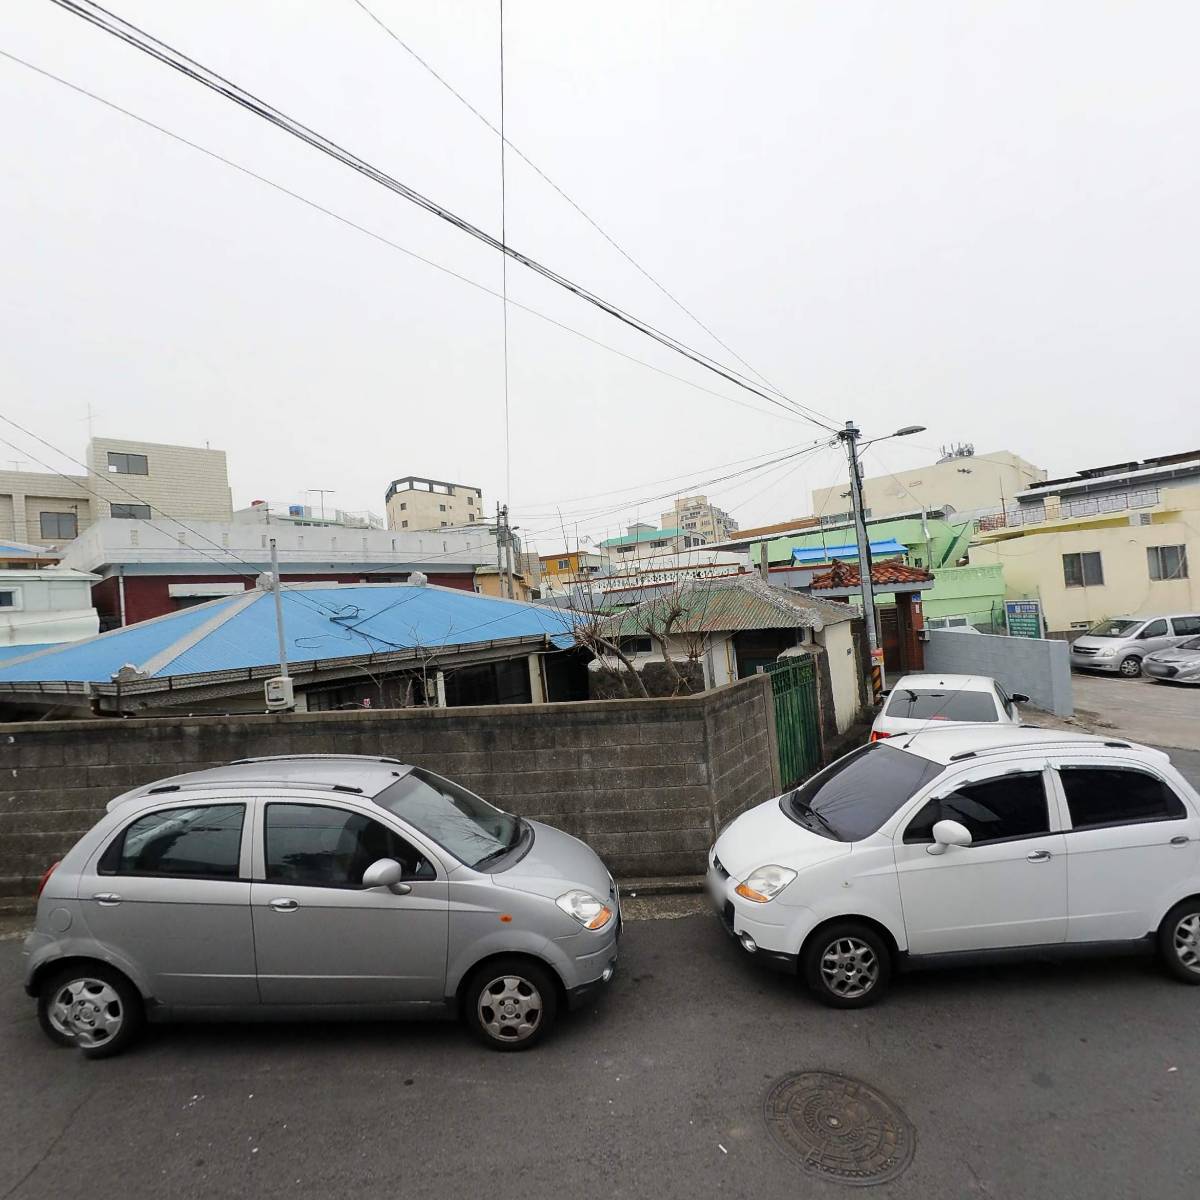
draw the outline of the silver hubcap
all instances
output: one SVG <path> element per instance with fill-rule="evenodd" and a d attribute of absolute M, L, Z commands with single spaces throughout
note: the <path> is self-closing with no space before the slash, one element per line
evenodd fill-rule
<path fill-rule="evenodd" d="M 51 1024 L 59 1032 L 74 1039 L 82 1046 L 93 1047 L 108 1043 L 119 1033 L 125 1017 L 120 997 L 111 985 L 101 980 L 86 977 L 67 982 L 56 994 L 48 1007 L 48 1016 Z"/>
<path fill-rule="evenodd" d="M 861 997 L 871 990 L 879 979 L 879 962 L 875 952 L 870 945 L 855 937 L 842 937 L 830 943 L 822 955 L 820 968 L 823 981 L 828 990 L 839 997 L 850 999 Z"/>
<path fill-rule="evenodd" d="M 1183 917 L 1176 926 L 1174 933 L 1174 948 L 1179 961 L 1190 971 L 1200 973 L 1200 913 L 1192 913 Z"/>
<path fill-rule="evenodd" d="M 501 1041 L 523 1041 L 533 1035 L 540 1023 L 543 1007 L 540 993 L 530 981 L 517 976 L 507 975 L 495 979 L 484 987 L 478 1000 L 478 1012 L 480 1023 L 490 1036 Z"/>
<path fill-rule="evenodd" d="M 1135 659 L 1130 658 L 1122 662 L 1120 668 L 1120 672 L 1130 677 L 1140 675 L 1140 663 Z"/>

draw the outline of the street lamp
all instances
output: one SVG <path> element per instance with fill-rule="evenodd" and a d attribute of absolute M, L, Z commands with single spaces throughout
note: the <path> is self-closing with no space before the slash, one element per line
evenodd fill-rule
<path fill-rule="evenodd" d="M 882 653 L 878 636 L 871 569 L 871 559 L 865 520 L 859 450 L 861 432 L 852 420 L 847 420 L 844 429 L 838 432 L 837 438 L 845 443 L 849 463 L 852 505 L 859 556 L 860 580 L 867 637 L 872 661 L 872 682 L 874 698 L 879 701 L 882 691 Z M 917 425 L 906 425 L 891 434 L 861 442 L 862 447 L 894 437 L 907 436 L 924 431 L 926 427 Z"/>

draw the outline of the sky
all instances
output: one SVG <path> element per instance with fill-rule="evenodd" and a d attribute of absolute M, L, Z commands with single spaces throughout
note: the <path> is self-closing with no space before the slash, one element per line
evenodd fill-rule
<path fill-rule="evenodd" d="M 1014 451 L 1054 474 L 1200 446 L 1200 342 L 1194 334 L 1200 269 L 1199 6 L 1189 2 L 715 2 L 510 0 L 503 6 L 506 136 L 707 329 L 685 314 L 510 149 L 506 165 L 506 241 L 617 305 L 838 425 L 853 418 L 869 437 L 915 422 L 928 432 L 874 447 L 867 473 L 930 463 L 945 443 Z M 486 507 L 506 499 L 529 546 L 615 533 L 632 520 L 656 521 L 674 492 L 704 491 L 747 527 L 809 513 L 810 492 L 845 477 L 828 429 L 746 393 L 510 262 L 508 296 L 576 332 L 509 305 L 507 422 L 499 254 L 45 0 L 9 0 L 0 13 L 0 48 L 230 159 L 379 236 L 375 238 L 0 56 L 5 182 L 0 191 L 0 410 L 64 452 L 57 455 L 3 425 L 0 464 L 76 471 L 91 426 L 96 435 L 225 448 L 236 502 L 302 502 L 307 488 L 333 488 L 328 505 L 381 512 L 388 480 L 412 474 L 481 486 Z M 501 223 L 500 142 L 491 131 L 352 0 L 111 0 L 112 9 L 498 237 Z M 493 124 L 499 124 L 499 4 L 490 0 L 361 0 Z M 393 243 L 483 286 L 475 287 L 378 239 Z"/>

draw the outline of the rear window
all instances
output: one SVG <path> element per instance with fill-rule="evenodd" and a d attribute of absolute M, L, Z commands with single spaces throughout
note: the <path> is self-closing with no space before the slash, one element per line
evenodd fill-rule
<path fill-rule="evenodd" d="M 900 807 L 943 770 L 943 765 L 891 746 L 881 740 L 859 748 L 836 762 L 781 799 L 781 808 L 792 820 L 816 833 L 846 842 L 857 841 L 877 831 Z"/>
<path fill-rule="evenodd" d="M 885 715 L 892 718 L 970 722 L 996 722 L 998 718 L 995 703 L 990 693 L 947 689 L 939 690 L 899 688 L 892 693 Z"/>

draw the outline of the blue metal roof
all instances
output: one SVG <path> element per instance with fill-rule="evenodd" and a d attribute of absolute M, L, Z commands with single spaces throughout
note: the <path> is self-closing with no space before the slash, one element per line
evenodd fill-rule
<path fill-rule="evenodd" d="M 792 552 L 793 563 L 820 563 L 831 562 L 838 559 L 852 559 L 858 556 L 858 544 L 854 544 L 807 547 L 795 547 Z M 871 554 L 907 554 L 909 548 L 893 538 L 869 542 Z"/>
<path fill-rule="evenodd" d="M 307 662 L 413 649 L 469 645 L 508 638 L 548 636 L 560 649 L 572 645 L 575 613 L 448 588 L 402 584 L 284 586 L 282 593 L 286 645 L 289 662 Z M 53 647 L 8 666 L 0 659 L 0 682 L 107 682 L 127 663 L 155 678 L 259 667 L 278 661 L 273 594 L 254 589 L 81 641 Z"/>

